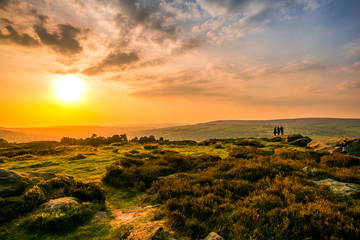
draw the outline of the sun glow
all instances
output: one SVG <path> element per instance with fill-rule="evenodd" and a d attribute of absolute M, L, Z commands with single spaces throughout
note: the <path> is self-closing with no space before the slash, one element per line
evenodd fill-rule
<path fill-rule="evenodd" d="M 80 78 L 74 75 L 66 75 L 60 77 L 56 80 L 54 84 L 57 94 L 63 101 L 70 102 L 74 101 L 79 100 L 85 88 L 83 81 L 79 79 Z"/>

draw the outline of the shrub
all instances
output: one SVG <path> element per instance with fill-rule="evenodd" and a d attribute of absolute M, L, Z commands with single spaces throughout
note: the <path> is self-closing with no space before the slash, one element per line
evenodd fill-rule
<path fill-rule="evenodd" d="M 236 158 L 242 158 L 247 159 L 254 158 L 260 155 L 264 156 L 266 155 L 270 155 L 273 153 L 270 151 L 268 151 L 260 149 L 253 147 L 246 147 L 241 146 L 234 148 L 229 154 L 229 156 Z"/>
<path fill-rule="evenodd" d="M 144 148 L 146 150 L 153 150 L 158 149 L 158 145 L 145 145 Z"/>
<path fill-rule="evenodd" d="M 259 142 L 255 140 L 243 139 L 239 140 L 237 140 L 234 144 L 238 146 L 248 146 L 257 147 L 261 148 L 266 146 L 264 145 Z"/>
<path fill-rule="evenodd" d="M 339 153 L 332 153 L 334 154 L 322 156 L 321 159 L 321 163 L 329 167 L 333 167 L 348 168 L 354 166 L 359 166 L 360 164 L 360 158 L 354 156 L 341 154 Z"/>
<path fill-rule="evenodd" d="M 67 230 L 71 228 L 75 227 L 89 219 L 95 212 L 99 210 L 98 206 L 90 203 L 83 203 L 79 206 L 71 205 L 61 209 L 50 212 L 44 212 L 32 215 L 25 220 L 25 223 L 27 227 L 40 230 L 47 230 L 58 231 Z"/>
<path fill-rule="evenodd" d="M 39 186 L 34 186 L 34 187 L 26 192 L 24 196 L 24 199 L 26 203 L 26 208 L 30 210 L 31 210 L 43 203 L 46 199 L 45 195 L 42 190 Z"/>
<path fill-rule="evenodd" d="M 77 198 L 84 202 L 103 203 L 104 203 L 106 199 L 105 192 L 102 188 L 94 183 L 89 183 L 77 182 L 76 186 L 68 186 L 64 191 L 66 195 L 72 196 Z"/>

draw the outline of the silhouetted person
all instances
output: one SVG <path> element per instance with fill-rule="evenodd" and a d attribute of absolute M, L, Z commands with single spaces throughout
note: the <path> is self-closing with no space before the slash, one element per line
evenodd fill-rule
<path fill-rule="evenodd" d="M 347 153 L 348 151 L 348 142 L 344 140 L 341 144 L 342 148 L 342 152 Z"/>
<path fill-rule="evenodd" d="M 280 127 L 278 125 L 277 130 L 277 134 L 280 135 Z"/>
<path fill-rule="evenodd" d="M 284 129 L 282 125 L 280 128 L 281 135 L 284 135 Z"/>
<path fill-rule="evenodd" d="M 274 136 L 278 135 L 277 134 L 277 128 L 275 126 L 273 130 Z"/>

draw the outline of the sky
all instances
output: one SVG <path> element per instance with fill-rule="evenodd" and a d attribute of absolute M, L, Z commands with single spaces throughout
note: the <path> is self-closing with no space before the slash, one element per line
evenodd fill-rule
<path fill-rule="evenodd" d="M 360 118 L 360 1 L 355 0 L 152 0 L 0 0 L 0 126 L 106 125 L 113 125 L 147 123 L 193 123 L 224 119 L 268 119 L 318 117 Z M 54 86 L 57 79 L 69 75 L 81 80 L 85 89 L 80 99 L 70 102 L 60 99 Z"/>

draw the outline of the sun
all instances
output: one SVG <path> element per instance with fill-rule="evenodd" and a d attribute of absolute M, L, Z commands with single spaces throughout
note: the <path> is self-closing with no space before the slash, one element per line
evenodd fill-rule
<path fill-rule="evenodd" d="M 85 89 L 85 86 L 82 80 L 78 77 L 74 75 L 65 75 L 60 77 L 55 80 L 54 84 L 57 94 L 63 101 L 70 102 L 75 101 L 80 99 L 82 94 Z"/>

